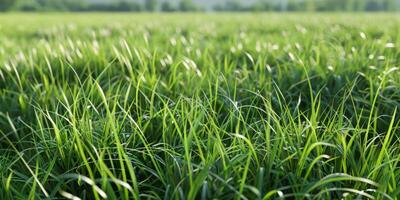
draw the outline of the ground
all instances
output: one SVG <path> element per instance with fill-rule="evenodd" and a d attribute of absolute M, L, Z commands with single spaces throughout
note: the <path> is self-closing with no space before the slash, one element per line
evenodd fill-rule
<path fill-rule="evenodd" d="M 395 199 L 400 196 L 399 117 L 397 109 L 400 102 L 399 50 L 400 44 L 400 17 L 394 14 L 233 14 L 125 14 L 103 13 L 23 14 L 11 13 L 0 16 L 0 199 L 266 199 L 340 199 L 368 198 Z"/>

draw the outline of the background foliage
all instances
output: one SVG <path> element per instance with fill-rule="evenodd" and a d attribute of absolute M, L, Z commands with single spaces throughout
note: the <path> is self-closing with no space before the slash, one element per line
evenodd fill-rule
<path fill-rule="evenodd" d="M 400 9 L 400 0 L 283 0 L 279 1 L 273 0 L 255 0 L 251 1 L 237 0 L 204 1 L 180 0 L 173 1 L 167 0 L 0 0 L 0 10 L 41 11 L 130 11 L 147 11 L 151 12 L 156 11 L 170 12 L 175 11 L 181 11 L 185 12 L 190 11 L 322 11 L 396 11 Z"/>

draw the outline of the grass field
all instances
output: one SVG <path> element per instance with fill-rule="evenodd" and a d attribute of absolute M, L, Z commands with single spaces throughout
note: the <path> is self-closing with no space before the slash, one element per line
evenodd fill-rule
<path fill-rule="evenodd" d="M 397 109 L 400 103 L 400 75 L 398 71 L 400 51 L 400 15 L 390 14 L 165 14 L 2 14 L 0 18 L 0 199 L 273 199 L 400 199 L 400 115 Z"/>

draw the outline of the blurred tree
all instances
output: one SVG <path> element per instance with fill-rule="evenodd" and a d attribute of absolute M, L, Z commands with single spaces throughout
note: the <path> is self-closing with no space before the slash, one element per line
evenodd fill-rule
<path fill-rule="evenodd" d="M 347 2 L 349 0 L 333 0 L 333 1 L 335 5 L 334 8 L 336 9 L 333 11 L 344 11 L 346 10 Z"/>
<path fill-rule="evenodd" d="M 145 8 L 142 7 L 143 5 L 135 1 L 125 0 L 120 0 L 119 3 L 110 5 L 112 6 L 112 11 L 121 12 L 139 11 L 140 11 L 147 8 Z"/>
<path fill-rule="evenodd" d="M 29 12 L 36 11 L 40 10 L 40 7 L 38 3 L 34 0 L 25 0 L 23 1 L 17 1 L 15 4 L 15 9 L 17 10 Z"/>
<path fill-rule="evenodd" d="M 367 0 L 357 0 L 356 3 L 355 10 L 358 11 L 364 11 L 366 10 Z"/>
<path fill-rule="evenodd" d="M 195 11 L 198 10 L 197 6 L 194 4 L 192 0 L 181 0 L 179 4 L 179 10 L 185 12 L 191 11 Z"/>
<path fill-rule="evenodd" d="M 316 9 L 315 3 L 314 0 L 306 0 L 306 10 L 309 11 L 315 11 Z"/>
<path fill-rule="evenodd" d="M 366 7 L 366 11 L 379 11 L 384 9 L 384 6 L 382 1 L 378 0 L 370 0 L 368 1 L 367 2 Z"/>
<path fill-rule="evenodd" d="M 89 5 L 88 5 L 87 1 L 77 0 L 65 0 L 65 2 L 66 6 L 69 11 L 83 11 L 87 10 Z"/>
<path fill-rule="evenodd" d="M 62 0 L 36 0 L 39 6 L 40 6 L 40 10 L 45 11 L 63 11 L 68 10 L 68 9 L 64 1 Z"/>
<path fill-rule="evenodd" d="M 394 0 L 387 0 L 386 5 L 386 10 L 391 11 L 396 11 L 397 9 L 396 1 Z"/>
<path fill-rule="evenodd" d="M 252 6 L 251 10 L 260 12 L 263 11 L 269 11 L 273 10 L 273 7 L 270 1 L 266 0 L 261 0 L 259 1 Z"/>
<path fill-rule="evenodd" d="M 295 0 L 288 0 L 288 11 L 297 11 L 301 10 L 299 2 L 298 2 Z"/>
<path fill-rule="evenodd" d="M 213 8 L 214 11 L 224 11 L 224 6 L 221 4 L 216 4 Z"/>
<path fill-rule="evenodd" d="M 280 0 L 280 10 L 283 11 L 287 11 L 288 5 L 288 1 L 286 0 Z"/>
<path fill-rule="evenodd" d="M 180 10 L 185 12 L 188 11 L 199 11 L 199 5 L 203 5 L 208 6 L 211 1 L 207 2 L 202 0 L 196 0 L 201 4 L 197 5 L 191 0 L 174 0 L 180 3 L 174 3 L 170 0 L 163 0 L 161 5 L 158 7 L 159 0 L 139 0 L 124 0 L 0 0 L 0 11 L 14 9 L 24 11 L 96 11 L 140 11 L 144 10 L 152 12 L 158 10 L 169 12 Z M 400 0 L 254 0 L 252 4 L 246 0 L 227 0 L 225 1 L 215 1 L 214 10 L 219 11 L 301 11 L 393 11 L 400 10 Z"/>
<path fill-rule="evenodd" d="M 240 2 L 237 0 L 233 1 L 228 1 L 225 6 L 226 8 L 226 10 L 231 11 L 238 11 L 242 10 L 242 6 Z"/>
<path fill-rule="evenodd" d="M 157 8 L 157 0 L 145 0 L 145 9 L 148 11 L 152 12 L 156 10 Z"/>
<path fill-rule="evenodd" d="M 166 12 L 172 12 L 176 11 L 176 8 L 172 6 L 170 2 L 168 1 L 166 1 L 162 3 L 161 6 L 161 11 Z"/>
<path fill-rule="evenodd" d="M 0 11 L 4 11 L 8 10 L 14 5 L 16 1 L 14 0 L 0 0 Z"/>
<path fill-rule="evenodd" d="M 347 0 L 345 7 L 345 10 L 348 11 L 354 11 L 355 5 L 355 1 L 353 0 Z"/>

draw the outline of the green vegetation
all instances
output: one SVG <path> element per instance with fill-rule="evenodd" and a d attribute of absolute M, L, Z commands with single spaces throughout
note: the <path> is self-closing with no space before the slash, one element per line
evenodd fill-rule
<path fill-rule="evenodd" d="M 400 192 L 399 106 L 400 102 L 399 45 L 400 18 L 390 14 L 363 15 L 301 14 L 284 15 L 272 14 L 172 14 L 168 15 L 76 14 L 8 14 L 0 16 L 0 153 L 0 199 L 150 199 L 357 199 L 398 199 Z"/>

